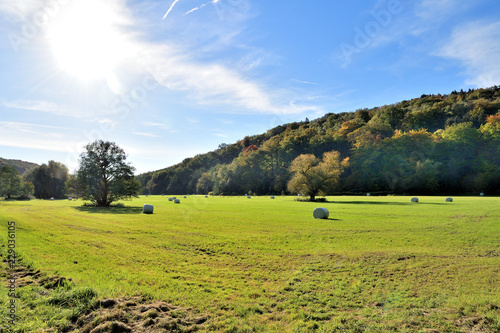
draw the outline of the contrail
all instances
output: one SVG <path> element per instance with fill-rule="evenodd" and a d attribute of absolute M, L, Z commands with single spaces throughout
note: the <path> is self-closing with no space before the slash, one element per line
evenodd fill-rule
<path fill-rule="evenodd" d="M 197 10 L 199 10 L 206 6 L 206 4 L 201 5 L 200 7 L 196 7 L 192 9 L 185 13 L 185 15 L 189 14 Z"/>
<path fill-rule="evenodd" d="M 180 0 L 174 0 L 174 1 L 168 10 L 163 17 L 162 21 L 163 20 L 166 18 L 173 8 Z"/>
<path fill-rule="evenodd" d="M 9 122 L 7 123 L 6 121 L 5 125 L 1 126 L 0 129 L 2 129 L 6 127 L 8 127 L 13 124 L 15 123 L 13 122 Z"/>

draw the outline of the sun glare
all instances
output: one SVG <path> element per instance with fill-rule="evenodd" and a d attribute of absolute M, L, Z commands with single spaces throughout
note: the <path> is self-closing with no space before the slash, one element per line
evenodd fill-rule
<path fill-rule="evenodd" d="M 116 26 L 119 22 L 119 17 L 105 2 L 94 0 L 76 0 L 67 4 L 48 29 L 48 37 L 54 54 L 60 66 L 69 73 L 81 79 L 90 79 L 107 77 L 118 63 L 124 58 L 127 52 L 124 41 Z"/>

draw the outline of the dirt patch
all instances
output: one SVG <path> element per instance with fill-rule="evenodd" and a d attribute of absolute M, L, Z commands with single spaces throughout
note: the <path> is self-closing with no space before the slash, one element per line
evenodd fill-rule
<path fill-rule="evenodd" d="M 179 307 L 160 301 L 148 301 L 142 297 L 129 297 L 131 298 L 113 299 L 106 299 L 98 300 L 89 312 L 79 317 L 65 332 L 98 333 L 109 333 L 146 332 L 150 333 L 163 332 L 193 332 L 198 330 L 202 324 L 206 322 L 208 318 L 204 316 L 195 316 L 192 309 Z"/>
<path fill-rule="evenodd" d="M 42 286 L 46 289 L 55 289 L 59 287 L 63 287 L 69 285 L 67 284 L 73 280 L 62 277 L 58 276 L 47 276 L 38 270 L 33 270 L 29 268 L 21 266 L 18 266 L 14 269 L 9 271 L 10 278 L 14 278 L 16 281 L 16 287 L 18 288 L 29 285 L 33 284 Z"/>
<path fill-rule="evenodd" d="M 29 285 L 33 284 L 42 286 L 46 289 L 55 289 L 59 287 L 63 287 L 67 285 L 73 280 L 58 276 L 48 276 L 40 271 L 22 265 L 22 258 L 17 258 L 17 264 L 14 269 L 8 269 L 3 275 L 8 276 L 16 281 L 16 287 L 19 288 Z M 3 263 L 7 266 L 7 260 L 3 259 Z"/>
<path fill-rule="evenodd" d="M 102 299 L 91 301 L 96 294 L 92 291 L 91 295 L 79 316 L 73 317 L 63 330 L 50 329 L 46 332 L 75 333 L 123 333 L 134 332 L 143 333 L 178 332 L 193 332 L 199 330 L 208 318 L 197 314 L 193 309 L 176 306 L 160 301 L 153 301 L 144 297 L 129 297 L 113 299 Z M 48 297 L 58 292 L 59 288 L 73 290 L 72 280 L 57 276 L 48 276 L 40 271 L 22 265 L 22 260 L 18 257 L 18 265 L 13 269 L 6 269 L 6 260 L 3 260 L 4 269 L 0 269 L 0 276 L 4 277 L 8 276 L 15 279 L 17 289 L 33 285 L 37 285 L 43 288 L 41 294 Z M 56 299 L 52 299 L 51 304 L 63 308 L 67 302 L 58 303 Z"/>
<path fill-rule="evenodd" d="M 482 316 L 477 316 L 479 317 L 462 318 L 456 322 L 456 325 L 464 331 L 473 333 L 492 332 L 496 332 L 492 329 L 493 319 Z"/>

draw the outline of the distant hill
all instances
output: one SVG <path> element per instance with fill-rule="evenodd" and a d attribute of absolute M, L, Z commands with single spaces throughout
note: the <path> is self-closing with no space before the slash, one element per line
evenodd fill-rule
<path fill-rule="evenodd" d="M 343 113 L 329 113 L 315 120 L 280 125 L 260 135 L 248 136 L 234 144 L 221 144 L 217 150 L 189 158 L 174 166 L 137 176 L 144 189 L 144 193 L 159 194 L 183 194 L 187 193 L 242 194 L 250 192 L 258 194 L 287 193 L 287 183 L 291 176 L 288 169 L 292 161 L 301 154 L 313 154 L 319 157 L 325 152 L 336 150 L 344 157 L 349 157 L 350 165 L 341 178 L 335 193 L 414 194 L 475 194 L 482 193 L 500 195 L 500 87 L 495 86 L 490 88 L 455 91 L 447 95 L 427 95 L 389 105 Z"/>
<path fill-rule="evenodd" d="M 10 166 L 15 167 L 18 172 L 22 174 L 26 173 L 25 172 L 30 170 L 37 166 L 38 166 L 38 164 L 24 161 L 20 160 L 5 159 L 0 157 L 0 167 L 6 165 Z"/>

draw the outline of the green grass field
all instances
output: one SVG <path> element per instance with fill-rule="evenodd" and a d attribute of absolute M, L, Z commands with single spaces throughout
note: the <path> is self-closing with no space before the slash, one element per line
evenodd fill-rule
<path fill-rule="evenodd" d="M 455 197 L 453 203 L 446 203 L 444 197 L 420 197 L 420 203 L 411 203 L 409 197 L 329 197 L 326 203 L 296 202 L 293 197 L 251 197 L 218 197 L 190 196 L 176 204 L 161 196 L 144 197 L 124 202 L 125 208 L 102 209 L 82 206 L 82 201 L 0 201 L 1 242 L 5 256 L 8 221 L 16 221 L 16 249 L 26 264 L 47 274 L 71 278 L 73 290 L 93 290 L 101 298 L 144 295 L 153 300 L 161 300 L 209 317 L 200 330 L 230 332 L 305 332 L 309 331 L 382 332 L 389 331 L 412 332 L 500 332 L 500 198 L 476 197 Z M 19 290 L 17 332 L 35 331 L 54 326 L 62 327 L 74 308 L 63 304 L 52 308 L 43 302 L 36 286 Z M 326 207 L 330 212 L 330 220 L 316 220 L 311 216 L 315 207 Z M 8 299 L 4 283 L 0 295 L 2 302 L 1 316 L 5 316 Z M 155 205 L 154 215 L 141 214 L 144 203 Z"/>

